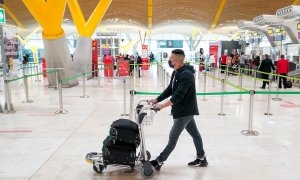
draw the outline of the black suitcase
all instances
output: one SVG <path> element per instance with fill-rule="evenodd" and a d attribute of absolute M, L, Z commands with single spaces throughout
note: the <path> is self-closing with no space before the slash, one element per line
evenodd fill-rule
<path fill-rule="evenodd" d="M 134 150 L 136 149 L 136 145 L 134 144 L 128 144 L 121 142 L 117 141 L 113 142 L 113 137 L 111 136 L 107 136 L 107 138 L 103 141 L 103 145 L 102 150 L 103 152 L 105 148 L 110 148 L 123 150 L 127 151 L 130 150 Z"/>
<path fill-rule="evenodd" d="M 134 122 L 130 120 L 126 119 L 120 119 L 118 120 L 113 122 L 110 129 L 110 135 L 112 138 L 111 140 L 113 144 L 119 143 L 124 144 L 133 145 L 137 148 L 139 146 L 140 142 L 140 137 L 138 127 L 138 125 Z"/>
<path fill-rule="evenodd" d="M 292 88 L 292 82 L 291 81 L 287 81 L 286 85 L 288 89 L 289 88 Z"/>
<path fill-rule="evenodd" d="M 133 169 L 135 165 L 136 155 L 136 149 L 127 150 L 118 148 L 110 147 L 103 147 L 103 162 L 105 166 L 111 164 L 126 165 L 131 166 L 132 170 Z"/>

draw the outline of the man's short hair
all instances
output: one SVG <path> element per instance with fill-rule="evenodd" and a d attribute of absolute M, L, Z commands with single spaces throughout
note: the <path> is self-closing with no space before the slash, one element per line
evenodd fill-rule
<path fill-rule="evenodd" d="M 281 58 L 284 58 L 284 55 L 281 55 Z"/>
<path fill-rule="evenodd" d="M 265 57 L 266 59 L 270 57 L 269 56 L 268 54 L 265 54 Z"/>
<path fill-rule="evenodd" d="M 185 54 L 183 50 L 181 49 L 174 49 L 172 52 L 172 54 L 181 55 L 185 57 Z"/>

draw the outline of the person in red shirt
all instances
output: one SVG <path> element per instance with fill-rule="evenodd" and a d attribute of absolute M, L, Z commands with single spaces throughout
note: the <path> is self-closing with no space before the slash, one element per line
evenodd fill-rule
<path fill-rule="evenodd" d="M 225 52 L 221 57 L 221 73 L 224 73 L 225 68 L 226 64 L 226 61 L 227 55 Z"/>
<path fill-rule="evenodd" d="M 289 65 L 288 60 L 284 59 L 284 55 L 281 55 L 281 59 L 277 62 L 277 65 L 276 65 L 278 69 L 277 72 L 280 75 L 287 76 L 289 69 Z M 279 88 L 282 88 L 282 80 L 283 82 L 284 88 L 287 88 L 287 78 L 285 77 L 279 77 Z"/>

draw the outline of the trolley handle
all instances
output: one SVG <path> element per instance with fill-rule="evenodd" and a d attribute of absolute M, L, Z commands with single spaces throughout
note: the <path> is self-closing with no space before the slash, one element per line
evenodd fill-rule
<path fill-rule="evenodd" d="M 160 111 L 160 108 L 152 107 L 154 108 L 149 108 L 152 110 L 156 112 Z"/>

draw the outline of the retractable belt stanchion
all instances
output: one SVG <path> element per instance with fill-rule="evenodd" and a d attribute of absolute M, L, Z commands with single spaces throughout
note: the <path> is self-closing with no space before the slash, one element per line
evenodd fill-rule
<path fill-rule="evenodd" d="M 253 107 L 254 97 L 255 91 L 253 90 L 250 91 L 250 96 L 249 111 L 249 115 L 248 130 L 245 130 L 241 131 L 241 135 L 242 134 L 246 136 L 258 136 L 259 134 L 259 132 L 255 131 L 252 129 L 253 121 Z"/>
<path fill-rule="evenodd" d="M 1 103 L 0 104 L 0 113 L 4 113 Z"/>
<path fill-rule="evenodd" d="M 28 83 L 28 78 L 24 71 L 23 72 L 23 81 L 25 93 L 25 100 L 21 102 L 26 103 L 31 103 L 34 101 L 30 100 L 29 99 Z"/>
<path fill-rule="evenodd" d="M 4 86 L 5 98 L 4 113 L 7 114 L 12 114 L 16 112 L 14 109 L 12 102 L 10 90 L 8 79 L 7 81 L 5 77 L 4 78 Z"/>
<path fill-rule="evenodd" d="M 54 113 L 59 114 L 66 114 L 69 112 L 63 109 L 63 107 L 62 91 L 62 82 L 59 82 L 58 85 L 59 99 L 59 110 Z"/>
<path fill-rule="evenodd" d="M 168 86 L 169 81 L 170 83 L 169 77 L 169 73 L 167 71 L 166 76 L 166 86 Z"/>
<path fill-rule="evenodd" d="M 162 74 L 162 83 L 164 90 L 166 86 L 165 85 L 165 69 L 163 69 Z"/>
<path fill-rule="evenodd" d="M 228 74 L 229 76 L 228 72 L 229 74 L 228 69 L 228 65 L 226 65 L 225 71 L 225 75 L 224 80 L 227 81 L 228 79 Z M 224 83 L 224 92 L 226 89 L 226 85 Z"/>
<path fill-rule="evenodd" d="M 98 82 L 98 87 L 103 88 L 103 86 L 101 86 L 101 84 L 100 79 L 101 81 L 100 76 L 100 69 L 97 70 L 97 76 L 98 74 L 97 78 Z"/>
<path fill-rule="evenodd" d="M 45 68 L 48 69 L 55 69 L 55 78 L 56 86 L 56 90 L 58 90 L 59 89 L 58 84 L 59 83 L 58 80 L 58 70 L 64 70 L 64 68 Z"/>
<path fill-rule="evenodd" d="M 280 76 L 279 78 L 279 74 L 277 74 L 277 92 L 279 92 L 280 81 L 279 80 Z M 272 100 L 277 101 L 282 101 L 282 98 L 279 98 L 279 94 L 277 93 L 275 98 L 272 98 Z M 270 84 L 269 85 L 270 87 Z"/>
<path fill-rule="evenodd" d="M 243 82 L 242 84 L 243 77 L 241 73 L 241 70 L 239 66 L 239 85 L 242 89 Z M 238 100 L 241 101 L 242 99 L 242 93 L 241 95 L 240 93 L 239 98 Z"/>
<path fill-rule="evenodd" d="M 39 65 L 36 66 L 36 71 L 37 77 L 36 81 L 39 82 L 41 81 L 38 74 L 39 72 Z"/>
<path fill-rule="evenodd" d="M 157 62 L 157 76 L 159 80 L 159 62 Z"/>
<path fill-rule="evenodd" d="M 204 75 L 204 83 L 203 92 L 206 93 L 206 85 L 207 81 L 206 83 L 207 79 L 207 73 L 205 70 Z M 203 99 L 201 100 L 206 101 L 207 101 L 206 97 L 207 96 L 203 95 Z"/>
<path fill-rule="evenodd" d="M 123 114 L 120 115 L 122 116 L 126 116 L 130 115 L 126 113 L 126 103 L 127 105 L 126 99 L 127 101 L 126 94 L 126 77 L 124 77 L 123 80 Z"/>
<path fill-rule="evenodd" d="M 216 73 L 215 75 L 216 71 L 215 73 L 215 68 L 213 68 L 213 87 L 215 87 L 215 83 Z"/>
<path fill-rule="evenodd" d="M 224 98 L 224 94 L 222 94 L 221 97 L 221 112 L 217 115 L 221 116 L 225 116 L 226 114 L 223 113 Z M 222 86 L 222 90 L 220 91 L 225 92 L 225 80 L 223 79 L 221 79 Z"/>
<path fill-rule="evenodd" d="M 86 93 L 86 73 L 84 73 L 86 72 L 82 73 L 83 77 L 83 95 L 79 97 L 84 98 L 89 98 L 88 94 L 87 96 Z"/>
<path fill-rule="evenodd" d="M 269 92 L 268 96 L 267 109 L 267 113 L 263 113 L 266 115 L 270 115 L 268 116 L 272 115 L 270 112 L 270 108 L 271 102 L 270 104 L 271 98 L 271 79 L 269 79 Z"/>
<path fill-rule="evenodd" d="M 107 67 L 108 71 L 108 82 L 111 82 L 110 75 L 110 67 L 109 66 Z"/>
<path fill-rule="evenodd" d="M 26 99 L 23 101 L 21 102 L 26 103 L 31 103 L 34 101 L 30 100 L 29 99 L 29 95 L 28 84 L 28 80 L 27 75 L 24 75 L 23 81 L 24 81 L 25 96 Z"/>
<path fill-rule="evenodd" d="M 134 118 L 133 116 L 134 112 L 133 114 L 134 108 L 134 97 L 136 93 L 136 91 L 135 90 L 131 90 L 130 93 L 130 103 L 129 118 L 131 120 L 135 120 L 132 118 Z"/>
<path fill-rule="evenodd" d="M 254 83 L 253 88 L 254 92 L 256 88 L 256 83 L 257 73 L 258 72 L 254 71 Z"/>

